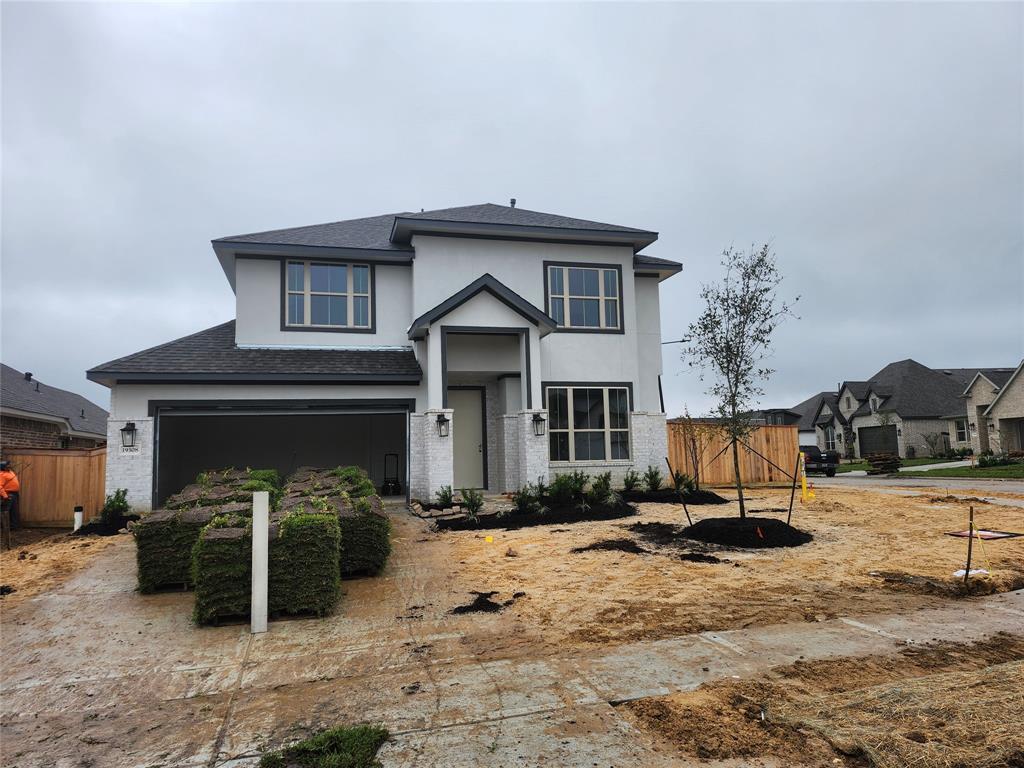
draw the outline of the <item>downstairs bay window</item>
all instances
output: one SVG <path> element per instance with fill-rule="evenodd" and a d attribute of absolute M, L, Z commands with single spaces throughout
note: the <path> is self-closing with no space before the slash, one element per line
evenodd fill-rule
<path fill-rule="evenodd" d="M 625 387 L 550 386 L 546 388 L 550 458 L 551 462 L 581 462 L 629 459 L 629 390 Z"/>

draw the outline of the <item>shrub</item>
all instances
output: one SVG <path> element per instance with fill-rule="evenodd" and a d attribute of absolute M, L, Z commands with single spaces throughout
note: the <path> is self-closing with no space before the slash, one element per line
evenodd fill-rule
<path fill-rule="evenodd" d="M 591 489 L 589 494 L 590 500 L 593 504 L 604 504 L 608 502 L 612 494 L 611 487 L 611 471 L 606 471 L 595 476 L 591 484 Z"/>
<path fill-rule="evenodd" d="M 339 727 L 330 729 L 281 750 L 263 755 L 259 764 L 260 768 L 285 768 L 292 765 L 301 768 L 379 768 L 380 764 L 376 757 L 378 751 L 390 736 L 387 729 L 381 726 L 362 725 L 354 727 Z"/>
<path fill-rule="evenodd" d="M 249 469 L 248 474 L 249 480 L 258 480 L 266 482 L 279 489 L 282 487 L 282 481 L 280 475 L 276 469 Z"/>
<path fill-rule="evenodd" d="M 212 623 L 223 617 L 248 616 L 250 609 L 251 587 L 251 524 L 240 527 L 238 516 L 216 516 L 202 531 L 193 549 L 192 564 L 192 579 L 195 585 L 195 604 L 193 616 L 198 624 Z"/>
<path fill-rule="evenodd" d="M 108 495 L 102 508 L 100 514 L 100 518 L 103 524 L 111 526 L 119 525 L 123 519 L 130 511 L 130 507 L 126 499 L 127 489 L 116 489 L 113 495 Z"/>
<path fill-rule="evenodd" d="M 560 474 L 555 476 L 549 487 L 549 495 L 553 502 L 557 506 L 567 506 L 571 504 L 573 500 L 573 491 L 574 485 L 571 477 L 567 474 Z"/>
<path fill-rule="evenodd" d="M 542 514 L 547 511 L 542 502 L 542 496 L 537 486 L 528 483 L 524 486 L 516 491 L 512 495 L 512 501 L 514 505 L 514 513 L 519 515 Z"/>
<path fill-rule="evenodd" d="M 438 505 L 445 508 L 453 506 L 453 499 L 454 499 L 452 487 L 450 485 L 441 486 L 440 490 L 436 492 L 435 497 Z"/>
<path fill-rule="evenodd" d="M 680 494 L 693 492 L 695 489 L 695 484 L 693 478 L 686 473 L 674 469 L 671 474 L 672 483 L 675 491 Z"/>
<path fill-rule="evenodd" d="M 1020 463 L 1020 459 L 1007 453 L 993 454 L 988 454 L 983 454 L 978 458 L 977 465 L 979 468 L 1005 466 Z"/>
<path fill-rule="evenodd" d="M 623 486 L 625 491 L 633 491 L 640 485 L 641 477 L 636 471 L 631 468 L 625 473 L 623 480 Z"/>
<path fill-rule="evenodd" d="M 652 492 L 660 489 L 663 481 L 663 476 L 660 470 L 653 466 L 649 466 L 644 475 L 644 482 L 647 490 Z"/>
<path fill-rule="evenodd" d="M 484 497 L 482 491 L 475 489 L 466 489 L 464 488 L 459 490 L 463 500 L 462 508 L 469 519 L 475 521 L 483 507 Z"/>
<path fill-rule="evenodd" d="M 331 513 L 304 511 L 303 507 L 298 507 L 282 517 L 277 527 L 277 535 L 271 539 L 269 550 L 269 612 L 312 613 L 321 616 L 329 612 L 337 603 L 340 593 L 340 569 L 339 560 L 341 532 L 338 515 Z"/>

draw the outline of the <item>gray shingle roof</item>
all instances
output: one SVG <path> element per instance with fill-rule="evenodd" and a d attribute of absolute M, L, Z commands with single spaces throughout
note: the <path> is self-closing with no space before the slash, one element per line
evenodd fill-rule
<path fill-rule="evenodd" d="M 958 397 L 963 388 L 959 378 L 927 367 L 911 359 L 890 363 L 873 376 L 868 383 L 868 390 L 887 397 L 879 410 L 896 412 L 902 419 L 942 418 L 947 414 L 957 411 L 962 404 Z M 856 415 L 865 415 L 871 413 L 869 404 L 865 403 L 857 410 Z"/>
<path fill-rule="evenodd" d="M 837 410 L 836 404 L 837 398 L 837 393 L 827 391 L 818 393 L 791 408 L 792 411 L 800 414 L 800 419 L 797 423 L 798 431 L 809 431 L 814 429 L 818 412 L 823 401 L 827 402 L 835 413 Z"/>
<path fill-rule="evenodd" d="M 0 406 L 29 413 L 65 419 L 72 431 L 90 434 L 106 439 L 108 412 L 80 395 L 44 384 L 36 379 L 26 380 L 24 373 L 6 365 L 0 365 Z"/>
<path fill-rule="evenodd" d="M 418 382 L 423 374 L 411 348 L 390 350 L 372 349 L 333 349 L 241 348 L 235 345 L 235 322 L 233 320 L 188 336 L 96 366 L 87 372 L 88 379 L 109 385 L 120 380 L 217 381 L 319 381 L 362 382 L 379 380 Z"/>
<path fill-rule="evenodd" d="M 411 245 L 392 242 L 392 233 L 397 219 L 412 221 L 426 221 L 555 229 L 560 230 L 585 230 L 638 235 L 657 235 L 645 230 L 504 206 L 485 204 L 418 212 L 405 212 L 327 223 L 217 238 L 213 243 L 242 243 L 272 245 L 294 245 L 412 252 Z"/>

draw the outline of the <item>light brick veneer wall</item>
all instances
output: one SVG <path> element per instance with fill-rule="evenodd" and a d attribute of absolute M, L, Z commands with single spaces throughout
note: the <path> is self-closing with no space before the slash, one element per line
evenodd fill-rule
<path fill-rule="evenodd" d="M 116 489 L 124 488 L 128 491 L 127 501 L 135 512 L 147 511 L 152 508 L 153 478 L 153 434 L 154 420 L 150 418 L 129 419 L 135 423 L 137 431 L 136 444 L 139 448 L 139 453 L 122 454 L 120 430 L 128 420 L 108 420 L 108 448 L 106 460 L 106 495 L 113 494 Z"/>
<path fill-rule="evenodd" d="M 621 486 L 625 474 L 631 469 L 642 475 L 650 465 L 656 467 L 667 477 L 668 471 L 666 460 L 668 453 L 668 440 L 665 413 L 633 412 L 631 416 L 631 459 L 624 461 L 600 461 L 551 464 L 550 469 L 551 476 L 578 471 L 583 471 L 593 476 L 611 470 L 613 486 Z"/>
<path fill-rule="evenodd" d="M 443 486 L 453 484 L 454 467 L 453 452 L 453 438 L 451 434 L 447 437 L 439 437 L 437 429 L 437 415 L 443 414 L 452 420 L 453 409 L 437 409 L 419 413 L 410 414 L 410 496 L 424 501 L 433 500 L 435 492 Z"/>

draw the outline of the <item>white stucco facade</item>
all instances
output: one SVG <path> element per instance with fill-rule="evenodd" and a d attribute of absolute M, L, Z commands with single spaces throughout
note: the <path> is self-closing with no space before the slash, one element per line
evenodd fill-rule
<path fill-rule="evenodd" d="M 672 273 L 650 268 L 638 275 L 631 246 L 413 235 L 414 256 L 405 263 L 374 261 L 373 253 L 325 256 L 322 261 L 372 265 L 372 325 L 365 330 L 301 330 L 284 325 L 285 265 L 291 259 L 313 262 L 309 251 L 269 254 L 243 253 L 227 258 L 218 250 L 236 296 L 235 345 L 244 349 L 412 350 L 423 375 L 419 383 L 320 383 L 248 380 L 117 382 L 111 386 L 110 445 L 119 445 L 118 431 L 127 421 L 137 424 L 138 453 L 122 455 L 113 450 L 108 461 L 107 489 L 128 487 L 131 505 L 144 509 L 153 502 L 161 404 L 197 404 L 197 408 L 246 407 L 246 403 L 315 402 L 342 409 L 347 401 L 372 409 L 373 402 L 401 403 L 407 415 L 407 482 L 412 497 L 430 498 L 442 485 L 454 485 L 453 436 L 460 426 L 447 402 L 448 387 L 480 387 L 483 392 L 487 487 L 492 491 L 507 491 L 563 471 L 612 472 L 618 480 L 629 469 L 662 468 L 667 452 L 667 436 L 660 390 L 661 363 L 660 280 Z M 550 463 L 547 433 L 537 434 L 535 415 L 547 420 L 546 385 L 565 387 L 617 387 L 629 390 L 629 459 Z M 547 262 L 615 270 L 622 323 L 613 330 L 574 332 L 539 322 L 515 302 L 483 290 L 432 318 L 424 332 L 413 334 L 414 322 L 486 274 L 540 313 L 547 313 L 545 279 Z M 452 419 L 448 437 L 438 435 L 437 416 Z"/>

